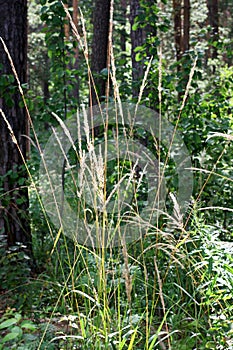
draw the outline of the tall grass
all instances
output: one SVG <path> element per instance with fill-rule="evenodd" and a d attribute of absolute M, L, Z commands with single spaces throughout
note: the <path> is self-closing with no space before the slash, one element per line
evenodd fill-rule
<path fill-rule="evenodd" d="M 120 142 L 120 136 L 124 138 L 126 153 L 130 158 L 130 147 L 126 127 L 128 120 L 119 93 L 112 42 L 112 22 L 113 8 L 111 4 L 111 22 L 109 35 L 108 82 L 106 89 L 106 102 L 96 108 L 90 107 L 89 114 L 84 109 L 77 114 L 77 135 L 79 143 L 71 134 L 64 121 L 54 114 L 65 136 L 69 141 L 76 163 L 72 163 L 55 129 L 53 130 L 57 145 L 64 156 L 66 167 L 66 180 L 69 186 L 64 189 L 66 195 L 76 195 L 74 207 L 84 223 L 87 240 L 80 243 L 77 227 L 72 237 L 72 241 L 68 238 L 62 215 L 49 169 L 35 131 L 13 63 L 6 48 L 27 112 L 41 158 L 48 187 L 54 201 L 60 225 L 56 228 L 52 226 L 41 198 L 39 189 L 24 159 L 32 185 L 44 214 L 50 236 L 53 242 L 49 259 L 54 263 L 57 259 L 58 265 L 49 267 L 53 272 L 53 279 L 42 274 L 40 278 L 55 295 L 54 299 L 46 298 L 51 304 L 46 326 L 37 344 L 37 349 L 47 348 L 66 349 L 175 349 L 225 349 L 232 344 L 228 330 L 219 335 L 218 321 L 223 317 L 227 328 L 232 320 L 229 312 L 224 312 L 224 307 L 229 305 L 233 297 L 226 282 L 226 278 L 232 278 L 232 259 L 227 252 L 222 254 L 211 240 L 212 228 L 207 226 L 199 219 L 197 201 L 190 207 L 188 215 L 184 216 L 174 194 L 170 194 L 173 211 L 165 212 L 159 207 L 160 187 L 172 146 L 173 137 L 164 162 L 164 168 L 159 169 L 159 179 L 152 212 L 158 211 L 157 219 L 146 222 L 140 216 L 139 204 L 136 196 L 145 175 L 145 168 L 135 180 L 136 164 L 122 158 L 117 146 Z M 84 20 L 81 15 L 84 36 L 81 38 L 66 8 L 64 7 L 71 24 L 74 35 L 83 51 L 88 69 L 90 93 L 94 80 L 90 68 Z M 116 147 L 116 173 L 114 186 L 108 188 L 108 148 L 110 131 L 112 133 Z M 137 218 L 138 231 L 145 233 L 133 241 L 127 241 L 122 223 L 126 224 L 132 221 L 132 214 Z M 102 143 L 103 152 L 100 151 L 95 132 L 92 127 L 96 110 L 103 118 Z M 108 122 L 109 96 L 110 84 L 113 84 L 116 124 L 112 132 Z M 177 119 L 175 133 L 187 98 L 195 68 L 195 61 L 189 78 Z M 162 51 L 160 47 L 158 54 L 160 58 L 158 90 L 161 116 L 162 94 Z M 134 208 L 128 204 L 127 215 L 121 214 L 122 204 L 130 190 L 135 200 Z M 137 103 L 134 109 L 135 114 L 130 116 L 133 122 L 142 97 L 150 67 L 149 63 L 142 85 Z M 49 342 L 45 339 L 51 325 L 55 323 L 57 332 Z M 0 111 L 17 146 L 17 141 L 4 113 Z M 226 275 L 221 290 L 219 270 Z M 85 148 L 80 140 L 83 128 L 86 140 Z M 216 254 L 219 258 L 220 269 L 213 260 Z M 111 244 L 115 234 L 118 238 L 118 245 Z M 111 213 L 118 213 L 113 217 L 107 209 L 111 199 Z M 161 225 L 160 218 L 161 214 L 166 220 L 166 225 Z M 59 323 L 67 325 L 58 332 Z M 122 129 L 118 129 L 118 124 L 124 125 Z M 225 299 L 220 296 L 223 292 Z M 222 263 L 227 256 L 226 263 Z M 158 151 L 159 161 L 161 156 Z"/>

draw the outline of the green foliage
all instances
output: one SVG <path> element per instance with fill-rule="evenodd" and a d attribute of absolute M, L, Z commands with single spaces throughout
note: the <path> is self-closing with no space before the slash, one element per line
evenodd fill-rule
<path fill-rule="evenodd" d="M 21 313 L 9 308 L 5 313 L 0 319 L 0 333 L 1 337 L 0 342 L 0 349 L 3 350 L 3 349 L 32 350 L 38 348 L 39 342 L 38 335 L 42 332 L 45 325 L 43 324 L 37 324 L 33 321 L 29 319 L 23 317 Z M 55 344 L 50 343 L 53 335 L 50 328 L 47 335 L 45 341 L 45 345 L 42 346 L 41 349 L 53 350 L 56 349 Z"/>
<path fill-rule="evenodd" d="M 208 181 L 201 194 L 201 199 L 208 206 L 221 206 L 227 208 L 231 207 L 231 187 L 232 169 L 231 165 L 232 142 L 228 142 L 220 138 L 208 138 L 215 132 L 222 132 L 228 134 L 232 134 L 232 92 L 233 88 L 232 73 L 232 69 L 227 67 L 219 69 L 219 74 L 210 81 L 206 87 L 206 91 L 202 93 L 198 92 L 194 95 L 190 97 L 181 119 L 180 123 L 184 138 L 186 144 L 193 156 L 194 162 L 194 166 L 201 169 L 197 178 L 195 190 L 198 194 L 212 170 L 214 172 Z M 231 213 L 222 211 L 215 214 L 215 222 L 220 222 L 224 228 L 229 230 L 228 238 L 231 238 L 232 217 Z M 205 214 L 211 217 L 212 213 Z"/>
<path fill-rule="evenodd" d="M 217 343 L 217 349 L 231 349 L 232 345 L 232 323 L 233 319 L 232 315 L 233 289 L 233 262 L 232 255 L 233 247 L 232 243 L 227 242 L 223 242 L 219 239 L 222 235 L 220 227 L 209 226 L 201 224 L 198 234 L 197 241 L 197 245 L 198 249 L 193 250 L 191 253 L 192 256 L 201 256 L 202 260 L 192 269 L 200 276 L 200 283 L 198 287 L 198 292 L 200 293 L 201 305 L 207 310 L 210 324 L 206 336 L 206 348 L 215 348 Z"/>
<path fill-rule="evenodd" d="M 145 28 L 147 33 L 145 43 L 136 49 L 136 59 L 147 67 L 148 59 L 153 56 L 147 84 L 142 97 L 142 103 L 162 113 L 173 125 L 177 125 L 192 158 L 194 170 L 194 199 L 181 223 L 176 218 L 172 201 L 167 198 L 168 215 L 161 215 L 142 239 L 127 245 L 111 249 L 89 248 L 66 238 L 61 230 L 56 230 L 45 215 L 35 186 L 30 187 L 30 211 L 34 253 L 37 262 L 38 274 L 33 276 L 28 263 L 29 258 L 18 245 L 7 250 L 5 242 L 1 244 L 0 275 L 2 292 L 1 299 L 7 298 L 16 309 L 7 309 L 0 320 L 0 349 L 135 349 L 140 350 L 185 349 L 232 349 L 232 330 L 233 268 L 232 251 L 227 246 L 232 239 L 232 142 L 219 136 L 213 137 L 213 133 L 232 134 L 233 122 L 232 110 L 233 70 L 221 63 L 205 61 L 205 45 L 196 46 L 196 37 L 201 35 L 199 28 L 194 34 L 190 49 L 179 62 L 175 62 L 174 51 L 170 46 L 172 27 L 168 5 L 163 8 L 143 0 L 140 11 L 135 19 L 134 29 Z M 31 88 L 27 97 L 40 144 L 45 145 L 49 134 L 49 127 L 56 124 L 51 112 L 56 112 L 64 121 L 71 116 L 79 103 L 88 103 L 88 89 L 87 68 L 80 56 L 79 66 L 74 68 L 74 50 L 78 45 L 74 39 L 64 37 L 64 25 L 68 23 L 61 1 L 41 0 L 40 5 L 34 4 L 38 14 L 31 26 L 29 49 Z M 126 101 L 132 99 L 130 49 L 126 46 L 126 52 L 121 52 L 119 35 L 124 33 L 129 40 L 129 26 L 124 27 L 119 1 L 114 15 L 114 47 L 117 77 L 121 98 Z M 110 195 L 121 177 L 129 173 L 134 164 L 124 159 L 114 160 L 109 161 L 105 195 Z M 64 168 L 64 189 L 68 202 L 73 209 L 78 209 L 77 191 L 78 177 L 72 178 L 70 169 Z M 23 176 L 14 169 L 0 178 L 1 205 L 5 207 L 10 204 L 11 195 L 4 192 L 3 183 L 6 176 L 13 185 L 17 179 L 20 186 L 28 185 Z M 153 137 L 141 127 L 132 131 L 135 140 L 140 142 L 156 155 L 158 148 Z M 0 92 L 7 104 L 12 105 L 11 96 L 15 91 L 14 78 L 10 76 L 0 76 Z M 165 172 L 167 190 L 173 193 L 177 192 L 178 183 L 174 160 L 168 160 Z M 191 68 L 197 55 L 197 64 L 186 103 L 178 120 L 182 98 Z M 38 184 L 38 168 L 41 155 L 34 147 L 29 165 L 36 187 Z M 88 35 L 90 41 L 92 27 L 90 16 L 93 4 L 87 1 L 79 3 L 86 17 Z M 143 178 L 142 185 L 136 195 L 138 210 L 146 204 L 147 181 Z M 162 39 L 166 50 L 162 60 L 163 72 L 158 71 L 159 61 L 157 50 Z M 76 168 L 80 166 L 76 152 L 69 150 L 68 157 L 71 167 Z M 168 149 L 162 142 L 160 146 L 160 162 L 165 165 Z M 162 105 L 158 103 L 158 84 L 162 72 Z M 95 139 L 97 145 L 104 141 L 104 128 Z M 215 43 L 220 54 L 229 43 Z M 88 218 L 84 211 L 80 215 L 89 223 L 95 221 L 94 217 Z M 96 217 L 100 223 L 104 222 L 102 213 L 96 212 Z M 112 138 L 115 132 L 110 126 L 107 136 Z M 80 102 L 73 93 L 78 85 Z M 48 87 L 48 96 L 44 96 L 43 83 Z M 18 203 L 19 207 L 25 199 L 19 196 Z M 106 69 L 99 74 L 107 79 Z M 87 145 L 82 144 L 82 150 L 88 152 Z M 117 201 L 117 191 L 112 198 Z M 225 207 L 221 211 L 213 207 Z M 229 49 L 226 56 L 232 57 Z M 215 74 L 210 73 L 215 65 Z M 114 226 L 118 218 L 114 217 Z"/>
<path fill-rule="evenodd" d="M 0 331 L 3 337 L 0 341 L 0 349 L 8 348 L 9 349 L 32 349 L 33 343 L 35 344 L 36 339 L 36 335 L 32 334 L 36 329 L 36 326 L 29 320 L 22 320 L 22 315 L 19 313 L 12 311 L 14 310 L 9 310 L 0 320 Z"/>
<path fill-rule="evenodd" d="M 10 247 L 8 251 L 5 251 L 5 247 L 4 242 L 1 247 L 1 261 L 0 259 L 1 270 L 0 274 L 1 280 L 1 288 L 6 290 L 10 288 L 16 288 L 21 285 L 23 285 L 27 283 L 30 272 L 30 268 L 28 266 L 28 261 L 30 258 L 20 249 L 27 248 L 19 244 L 16 246 Z M 22 303 L 25 300 L 21 300 Z M 20 296 L 20 291 L 19 294 Z"/>

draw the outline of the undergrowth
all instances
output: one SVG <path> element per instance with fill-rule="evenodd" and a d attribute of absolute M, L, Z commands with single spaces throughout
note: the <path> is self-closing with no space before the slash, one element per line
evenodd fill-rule
<path fill-rule="evenodd" d="M 123 136 L 126 150 L 129 146 L 128 136 L 130 131 L 124 128 L 128 115 L 116 113 L 116 122 L 113 127 L 104 122 L 102 129 L 93 130 L 91 123 L 93 110 L 88 114 L 84 109 L 77 114 L 77 133 L 82 127 L 79 115 L 83 118 L 85 138 L 81 143 L 73 138 L 63 121 L 54 113 L 55 119 L 70 142 L 69 153 L 65 155 L 64 176 L 64 192 L 72 209 L 77 211 L 84 225 L 89 242 L 79 241 L 78 231 L 68 234 L 61 218 L 58 227 L 51 222 L 42 199 L 38 172 L 33 165 L 27 168 L 31 182 L 30 189 L 33 241 L 38 270 L 37 274 L 32 273 L 27 262 L 29 258 L 16 246 L 6 251 L 4 238 L 1 245 L 1 307 L 0 330 L 1 334 L 0 349 L 138 349 L 185 349 L 209 349 L 230 350 L 233 346 L 233 318 L 232 307 L 233 273 L 232 244 L 221 240 L 226 234 L 226 229 L 216 221 L 210 224 L 205 221 L 205 213 L 215 208 L 202 208 L 201 194 L 208 182 L 208 178 L 197 196 L 188 202 L 184 213 L 177 200 L 176 190 L 167 189 L 166 210 L 159 205 L 161 184 L 166 167 L 174 167 L 169 162 L 169 150 L 153 135 L 146 139 L 137 131 L 144 142 L 157 143 L 157 157 L 163 165 L 159 171 L 153 211 L 157 211 L 157 215 L 146 221 L 140 216 L 142 208 L 146 206 L 148 187 L 145 169 L 137 167 L 137 163 L 125 158 L 116 150 L 116 159 L 112 160 L 106 169 L 108 159 L 103 157 L 100 148 L 106 146 L 110 138 L 114 139 L 114 147 Z M 109 49 L 111 68 L 108 72 L 114 91 L 114 104 L 122 111 L 112 45 Z M 56 190 L 51 177 L 46 178 L 49 173 L 48 165 L 44 161 L 42 149 L 30 118 L 34 138 L 42 160 L 47 189 L 57 201 Z M 138 231 L 144 232 L 132 240 L 127 240 L 123 226 L 136 221 Z M 194 62 L 181 107 L 178 113 L 175 131 L 186 102 L 195 67 Z M 162 60 L 160 51 L 159 79 L 158 86 L 161 113 L 162 105 Z M 136 117 L 150 67 L 148 65 L 137 104 L 132 107 Z M 73 25 L 73 31 L 85 54 L 88 46 Z M 105 105 L 98 105 L 98 112 L 108 115 L 108 95 Z M 128 195 L 134 198 L 123 212 L 121 206 Z M 90 88 L 92 82 L 92 76 L 86 54 Z M 217 161 L 209 171 L 212 176 L 219 176 L 214 172 Z M 49 208 L 55 212 L 59 203 L 54 202 Z M 118 244 L 112 244 L 114 235 L 118 236 Z M 106 210 L 110 199 L 111 197 L 111 211 Z M 62 152 L 66 154 L 66 150 L 58 143 Z M 227 174 L 224 181 L 231 181 Z M 121 118 L 121 128 L 117 127 Z M 231 211 L 230 207 L 221 209 Z M 214 137 L 224 137 L 218 134 Z"/>

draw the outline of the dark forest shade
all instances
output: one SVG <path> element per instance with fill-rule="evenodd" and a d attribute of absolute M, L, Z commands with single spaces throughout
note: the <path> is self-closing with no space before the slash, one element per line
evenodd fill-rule
<path fill-rule="evenodd" d="M 14 245 L 17 241 L 27 245 L 31 250 L 31 242 L 30 227 L 28 217 L 28 191 L 21 179 L 26 179 L 26 172 L 23 168 L 23 162 L 18 149 L 11 139 L 10 133 L 1 115 L 0 120 L 0 174 L 1 180 L 0 187 L 1 191 L 0 204 L 0 233 L 7 236 L 8 246 Z M 21 84 L 26 83 L 27 69 L 27 0 L 18 0 L 4 1 L 0 0 L 0 35 L 3 39 L 9 51 L 13 61 Z M 4 50 L 2 43 L 0 43 L 0 78 L 1 82 L 0 95 L 0 107 L 5 114 L 13 130 L 23 155 L 26 157 L 27 149 L 27 140 L 25 136 L 28 134 L 28 126 L 26 112 L 22 105 L 22 99 L 18 90 L 16 82 L 7 85 L 7 81 L 13 73 L 7 56 Z"/>
<path fill-rule="evenodd" d="M 211 27 L 212 28 L 211 33 L 211 41 L 217 43 L 219 40 L 219 16 L 218 11 L 219 13 L 218 6 L 218 0 L 207 0 L 208 14 L 208 23 Z M 212 53 L 211 51 L 211 47 L 209 50 L 209 58 L 213 58 L 213 59 L 217 58 L 217 47 L 215 44 L 212 48 Z"/>

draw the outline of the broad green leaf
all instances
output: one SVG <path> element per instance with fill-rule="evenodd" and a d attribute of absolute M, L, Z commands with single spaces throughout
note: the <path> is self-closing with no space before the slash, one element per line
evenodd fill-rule
<path fill-rule="evenodd" d="M 16 333 L 19 335 L 17 336 L 22 336 L 23 332 L 21 328 L 19 326 L 15 326 L 11 329 L 11 333 Z"/>
<path fill-rule="evenodd" d="M 28 329 L 32 331 L 36 330 L 36 327 L 32 322 L 28 321 L 23 321 L 21 325 L 21 329 L 22 328 Z"/>
<path fill-rule="evenodd" d="M 2 345 L 3 344 L 7 342 L 17 338 L 19 334 L 17 333 L 8 333 L 1 341 Z"/>
<path fill-rule="evenodd" d="M 5 321 L 0 324 L 0 329 L 8 328 L 9 327 L 17 323 L 19 321 L 15 318 L 10 318 L 12 319 L 9 319 Z"/>

